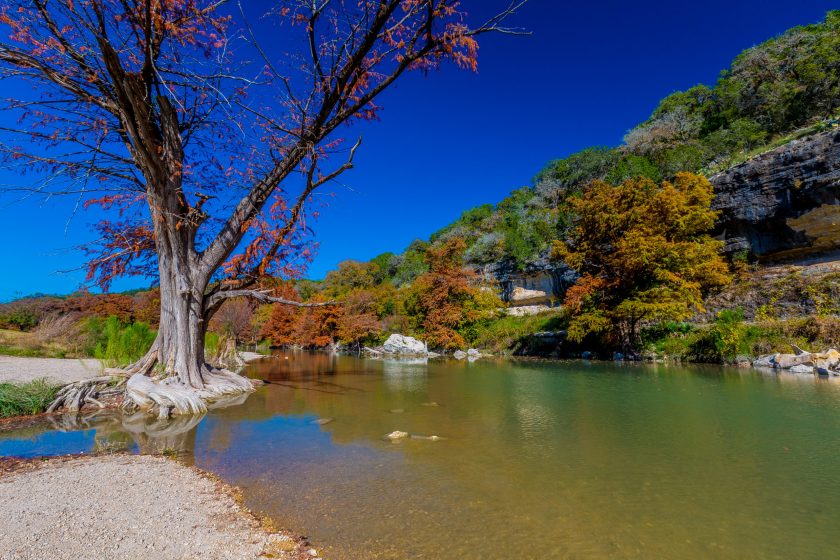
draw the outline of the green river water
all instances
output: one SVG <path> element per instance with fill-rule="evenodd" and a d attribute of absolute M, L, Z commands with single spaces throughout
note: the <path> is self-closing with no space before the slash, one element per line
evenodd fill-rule
<path fill-rule="evenodd" d="M 599 559 L 603 558 L 664 559 L 747 558 L 820 559 L 840 557 L 840 383 L 831 380 L 755 371 L 714 368 L 569 362 L 478 361 L 397 362 L 295 352 L 252 364 L 245 373 L 271 381 L 241 404 L 210 411 L 203 419 L 179 419 L 165 424 L 145 417 L 126 419 L 107 414 L 89 418 L 59 418 L 37 426 L 0 433 L 0 455 L 36 456 L 124 446 L 141 453 L 178 448 L 181 460 L 213 472 L 243 489 L 246 505 L 277 520 L 280 525 L 310 538 L 328 559 Z M 440 435 L 440 441 L 412 438 L 393 443 L 382 437 L 395 429 L 422 436 Z"/>

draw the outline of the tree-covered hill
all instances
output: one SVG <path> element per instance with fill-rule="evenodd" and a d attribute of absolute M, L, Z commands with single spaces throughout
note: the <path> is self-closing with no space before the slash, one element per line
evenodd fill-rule
<path fill-rule="evenodd" d="M 546 253 L 553 239 L 561 237 L 570 220 L 566 199 L 595 178 L 614 184 L 639 175 L 657 181 L 671 178 L 679 171 L 698 172 L 709 176 L 762 151 L 828 125 L 840 109 L 840 10 L 829 12 L 822 23 L 797 27 L 741 53 L 713 86 L 701 84 L 665 97 L 647 120 L 630 130 L 620 147 L 592 147 L 551 162 L 535 175 L 531 185 L 517 189 L 496 205 L 486 204 L 465 211 L 459 219 L 430 236 L 429 243 L 435 245 L 457 236 L 467 242 L 466 264 L 479 265 L 508 260 L 520 267 Z M 382 254 L 373 260 L 396 285 L 405 284 L 424 271 L 422 255 L 428 242 L 418 240 L 411 244 L 402 255 Z"/>

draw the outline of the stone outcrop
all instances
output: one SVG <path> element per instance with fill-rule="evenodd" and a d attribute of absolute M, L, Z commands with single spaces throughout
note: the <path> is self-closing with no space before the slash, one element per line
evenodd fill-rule
<path fill-rule="evenodd" d="M 507 262 L 488 264 L 481 268 L 479 273 L 486 281 L 495 282 L 499 284 L 502 299 L 514 306 L 523 306 L 552 305 L 561 302 L 566 290 L 576 281 L 576 273 L 563 264 L 551 262 L 546 256 L 535 262 L 530 263 L 523 268 L 517 267 L 515 263 Z"/>
<path fill-rule="evenodd" d="M 827 375 L 840 376 L 840 351 L 833 349 L 829 349 L 823 352 L 815 353 L 804 351 L 794 346 L 797 354 L 778 354 L 762 356 L 752 362 L 753 367 L 760 368 L 772 368 L 778 370 L 785 370 L 791 373 Z"/>
<path fill-rule="evenodd" d="M 522 317 L 536 315 L 551 310 L 550 306 L 543 304 L 537 305 L 517 305 L 502 309 L 502 313 L 511 316 Z"/>
<path fill-rule="evenodd" d="M 770 260 L 799 257 L 840 249 L 840 130 L 834 129 L 796 140 L 744 162 L 710 178 L 715 190 L 714 209 L 721 211 L 716 234 L 726 241 L 728 251 L 746 250 L 759 258 Z"/>
<path fill-rule="evenodd" d="M 382 352 L 386 354 L 406 355 L 410 356 L 429 355 L 428 349 L 425 343 L 412 337 L 396 334 L 391 334 L 382 347 Z"/>

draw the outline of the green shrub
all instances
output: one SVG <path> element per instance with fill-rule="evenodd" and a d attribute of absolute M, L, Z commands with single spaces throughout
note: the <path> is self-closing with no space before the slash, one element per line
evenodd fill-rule
<path fill-rule="evenodd" d="M 536 332 L 561 330 L 565 328 L 568 321 L 564 312 L 558 309 L 554 309 L 536 315 L 520 317 L 514 316 L 504 316 L 496 319 L 479 322 L 464 335 L 471 346 L 498 353 L 516 350 L 523 341 Z"/>
<path fill-rule="evenodd" d="M 154 342 L 157 333 L 146 324 L 139 322 L 124 324 L 115 316 L 111 316 L 104 320 L 93 317 L 88 320 L 86 325 L 92 343 L 88 354 L 101 360 L 108 366 L 119 366 L 129 364 L 141 358 L 148 350 Z"/>
<path fill-rule="evenodd" d="M 59 387 L 51 384 L 43 379 L 39 379 L 23 384 L 0 383 L 0 417 L 36 414 L 44 411 L 54 399 Z"/>
<path fill-rule="evenodd" d="M 213 357 L 218 356 L 219 350 L 220 336 L 218 333 L 210 332 L 205 333 L 205 355 L 209 357 Z"/>
<path fill-rule="evenodd" d="M 23 308 L 14 308 L 6 312 L 0 313 L 0 327 L 16 329 L 22 331 L 31 331 L 38 323 L 38 318 L 35 313 L 31 310 Z"/>

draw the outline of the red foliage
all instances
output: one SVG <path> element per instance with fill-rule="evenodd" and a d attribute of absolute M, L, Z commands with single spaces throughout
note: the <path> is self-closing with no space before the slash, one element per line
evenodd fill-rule
<path fill-rule="evenodd" d="M 20 129 L 6 131 L 15 140 L 0 143 L 0 156 L 21 170 L 49 177 L 42 192 L 72 194 L 120 215 L 97 224 L 100 241 L 89 248 L 88 280 L 107 288 L 115 277 L 128 274 L 156 275 L 159 251 L 167 250 L 201 265 L 201 281 L 210 276 L 236 287 L 252 285 L 266 275 L 296 277 L 306 265 L 314 247 L 305 219 L 315 190 L 352 166 L 352 160 L 330 171 L 323 166 L 344 145 L 336 130 L 353 120 L 377 118 L 376 98 L 406 71 L 434 69 L 446 60 L 473 71 L 477 66 L 477 34 L 497 30 L 509 10 L 480 28 L 468 28 L 460 0 L 279 0 L 265 21 L 282 27 L 288 39 L 278 43 L 271 36 L 259 50 L 248 18 L 226 3 L 213 0 L 55 0 L 48 2 L 6 0 L 0 8 L 0 76 L 28 80 L 33 87 L 11 89 L 21 96 L 2 103 L 20 117 Z M 294 192 L 283 187 L 295 172 L 301 175 Z"/>
<path fill-rule="evenodd" d="M 238 298 L 223 302 L 221 307 L 213 316 L 208 326 L 208 330 L 228 336 L 239 342 L 255 342 L 256 333 L 253 327 L 253 321 L 255 305 L 252 301 L 244 298 Z"/>
<path fill-rule="evenodd" d="M 86 316 L 94 316 L 105 318 L 116 315 L 122 322 L 130 322 L 135 319 L 134 312 L 135 303 L 132 297 L 120 294 L 91 294 L 87 291 L 68 297 L 65 303 L 64 312 L 69 313 L 76 312 Z"/>

